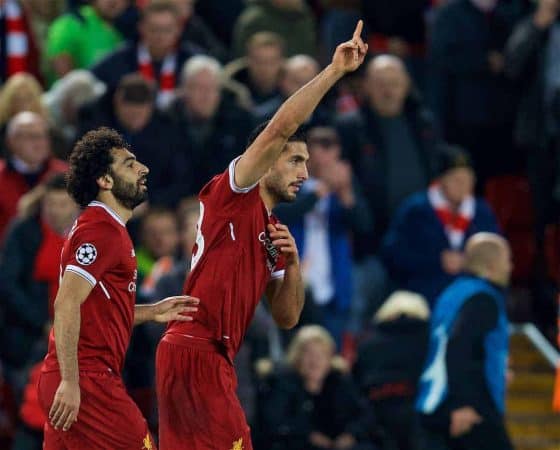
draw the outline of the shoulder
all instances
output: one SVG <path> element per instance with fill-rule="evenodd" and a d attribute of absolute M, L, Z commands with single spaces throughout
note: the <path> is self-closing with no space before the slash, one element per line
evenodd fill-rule
<path fill-rule="evenodd" d="M 401 213 L 405 212 L 410 213 L 424 210 L 429 209 L 430 205 L 427 195 L 425 191 L 420 191 L 409 196 L 403 201 L 398 209 Z"/>
<path fill-rule="evenodd" d="M 76 228 L 71 232 L 71 239 L 89 237 L 97 239 L 101 239 L 104 241 L 108 241 L 108 237 L 111 236 L 115 237 L 120 236 L 125 228 L 121 225 L 108 218 L 104 217 L 101 212 L 96 211 L 92 208 L 87 208 L 82 214 L 77 224 Z M 112 242 L 112 245 L 117 245 L 120 243 L 120 239 L 118 242 Z"/>

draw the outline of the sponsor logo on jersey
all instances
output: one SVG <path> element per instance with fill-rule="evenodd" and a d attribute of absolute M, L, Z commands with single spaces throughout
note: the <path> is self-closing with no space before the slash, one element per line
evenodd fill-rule
<path fill-rule="evenodd" d="M 258 235 L 258 239 L 263 245 L 265 249 L 267 256 L 267 266 L 270 272 L 273 272 L 277 262 L 279 255 L 279 251 L 273 244 L 271 239 L 267 232 L 263 231 Z"/>
<path fill-rule="evenodd" d="M 243 442 L 243 438 L 240 438 L 240 439 L 233 442 L 232 445 L 232 449 L 230 450 L 242 450 L 244 449 Z"/>
<path fill-rule="evenodd" d="M 95 261 L 97 256 L 97 252 L 96 248 L 93 244 L 89 243 L 83 243 L 77 250 L 75 256 L 77 262 L 82 265 L 90 265 Z"/>

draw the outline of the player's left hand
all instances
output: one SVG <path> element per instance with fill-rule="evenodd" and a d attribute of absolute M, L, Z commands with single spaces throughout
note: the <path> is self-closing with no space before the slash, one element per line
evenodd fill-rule
<path fill-rule="evenodd" d="M 339 45 L 336 49 L 332 61 L 332 66 L 339 71 L 345 73 L 355 71 L 363 62 L 368 50 L 368 45 L 363 42 L 361 35 L 363 28 L 363 21 L 359 20 L 353 35 L 352 39 Z"/>
<path fill-rule="evenodd" d="M 267 226 L 272 243 L 285 256 L 286 266 L 295 264 L 299 264 L 299 256 L 295 240 L 291 234 L 287 226 L 279 223 L 275 225 L 271 224 Z"/>
<path fill-rule="evenodd" d="M 156 322 L 165 323 L 171 321 L 191 321 L 193 320 L 192 316 L 186 314 L 189 313 L 194 313 L 198 311 L 197 305 L 200 303 L 199 299 L 189 296 L 172 296 L 164 299 L 152 305 L 153 319 Z"/>

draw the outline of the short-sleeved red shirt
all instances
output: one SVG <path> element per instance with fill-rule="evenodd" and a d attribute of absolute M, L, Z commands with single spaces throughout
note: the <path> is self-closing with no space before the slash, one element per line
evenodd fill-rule
<path fill-rule="evenodd" d="M 268 212 L 260 196 L 258 184 L 241 190 L 234 184 L 235 159 L 225 172 L 213 178 L 200 192 L 200 217 L 190 273 L 185 283 L 184 293 L 200 299 L 199 309 L 192 322 L 172 322 L 166 332 L 188 335 L 223 342 L 231 360 L 237 352 L 252 318 L 258 302 L 264 293 L 267 284 L 271 279 L 284 277 L 284 259 L 277 248 L 273 246 L 266 225 L 278 223 L 277 219 Z"/>
<path fill-rule="evenodd" d="M 103 203 L 94 201 L 85 209 L 76 222 L 63 247 L 61 258 L 61 276 L 66 272 L 72 272 L 82 277 L 93 286 L 93 290 L 81 306 L 81 321 L 78 345 L 78 356 L 79 370 L 93 370 L 110 371 L 119 374 L 123 366 L 133 327 L 137 271 L 136 258 L 131 240 L 124 223 L 115 212 Z M 44 362 L 43 371 L 59 370 L 55 344 L 54 329 L 50 334 L 48 352 Z"/>

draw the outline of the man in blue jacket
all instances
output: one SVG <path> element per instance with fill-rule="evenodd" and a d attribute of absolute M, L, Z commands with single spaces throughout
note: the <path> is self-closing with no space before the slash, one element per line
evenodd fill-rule
<path fill-rule="evenodd" d="M 506 311 L 506 290 L 512 270 L 511 253 L 508 243 L 501 236 L 491 233 L 477 233 L 467 241 L 465 253 L 465 273 L 448 287 L 436 301 L 430 324 L 430 341 L 427 360 L 420 381 L 416 407 L 420 414 L 422 450 L 513 450 L 503 422 L 505 403 L 506 379 L 508 352 L 508 321 Z"/>

